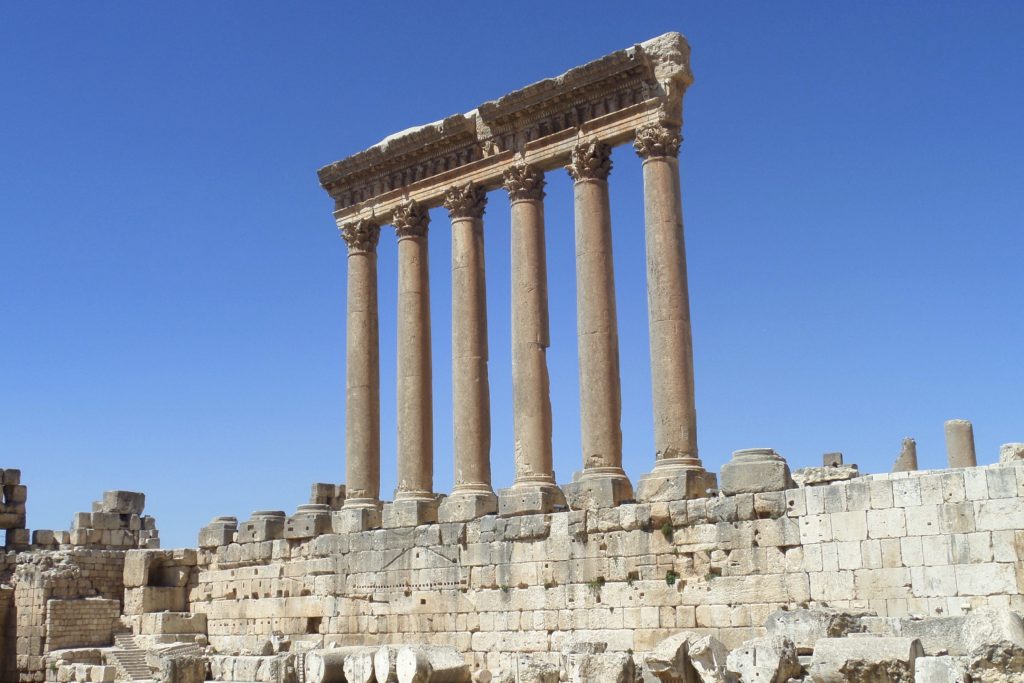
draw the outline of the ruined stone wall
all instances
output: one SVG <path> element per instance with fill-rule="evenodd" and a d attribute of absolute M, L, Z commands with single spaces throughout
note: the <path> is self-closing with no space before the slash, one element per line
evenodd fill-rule
<path fill-rule="evenodd" d="M 120 601 L 100 598 L 62 600 L 52 599 L 46 602 L 46 652 L 67 648 L 94 647 L 111 646 L 111 635 L 120 618 Z"/>
<path fill-rule="evenodd" d="M 43 681 L 45 652 L 55 649 L 47 644 L 48 603 L 52 600 L 83 600 L 89 598 L 102 598 L 116 603 L 120 614 L 120 602 L 123 596 L 124 551 L 76 548 L 54 551 L 39 550 L 20 554 L 14 577 L 15 587 L 14 606 L 17 632 L 16 659 L 20 681 Z"/>
<path fill-rule="evenodd" d="M 493 668 L 500 653 L 531 652 L 553 660 L 567 636 L 607 641 L 611 650 L 643 652 L 682 628 L 712 633 L 731 647 L 763 633 L 765 620 L 774 609 L 809 604 L 872 610 L 882 616 L 955 615 L 984 606 L 1024 608 L 1024 466 L 996 465 L 985 467 L 876 475 L 789 491 L 651 504 L 629 504 L 603 510 L 505 518 L 487 516 L 475 521 L 321 536 L 308 540 L 264 540 L 200 550 L 198 583 L 190 592 L 190 610 L 207 615 L 211 643 L 224 652 L 254 651 L 272 634 L 346 644 L 419 642 L 451 645 Z"/>

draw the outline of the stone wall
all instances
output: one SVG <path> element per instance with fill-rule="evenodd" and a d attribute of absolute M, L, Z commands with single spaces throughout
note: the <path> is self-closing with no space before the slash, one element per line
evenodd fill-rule
<path fill-rule="evenodd" d="M 452 645 L 492 668 L 502 652 L 531 652 L 554 661 L 566 637 L 607 641 L 611 650 L 644 652 L 681 628 L 711 633 L 731 647 L 765 632 L 763 624 L 775 609 L 809 604 L 876 611 L 880 616 L 957 615 L 983 606 L 1024 608 L 1024 466 L 995 465 L 985 467 L 885 474 L 784 491 L 507 518 L 488 516 L 469 522 L 318 536 L 308 540 L 257 540 L 198 551 L 199 582 L 190 592 L 190 610 L 207 615 L 210 641 L 221 652 L 255 651 L 273 634 L 340 644 L 427 643 Z"/>
<path fill-rule="evenodd" d="M 45 650 L 49 652 L 65 648 L 104 647 L 112 645 L 112 634 L 119 621 L 120 615 L 120 601 L 100 598 L 61 600 L 54 599 L 46 602 L 46 643 Z"/>

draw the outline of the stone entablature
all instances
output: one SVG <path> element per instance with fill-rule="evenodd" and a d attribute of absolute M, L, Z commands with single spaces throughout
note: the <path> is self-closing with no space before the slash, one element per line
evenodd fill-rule
<path fill-rule="evenodd" d="M 318 170 L 320 182 L 336 201 L 335 217 L 340 224 L 361 218 L 387 222 L 398 205 L 410 199 L 431 206 L 439 205 L 454 177 L 495 190 L 502 185 L 502 174 L 514 163 L 523 162 L 548 171 L 565 164 L 578 137 L 594 137 L 614 146 L 632 140 L 636 130 L 646 123 L 659 122 L 678 128 L 682 122 L 682 95 L 693 80 L 689 64 L 690 47 L 679 33 L 669 33 L 575 68 L 556 78 L 547 79 L 488 102 L 467 113 L 454 115 L 437 122 L 398 133 L 368 149 Z"/>

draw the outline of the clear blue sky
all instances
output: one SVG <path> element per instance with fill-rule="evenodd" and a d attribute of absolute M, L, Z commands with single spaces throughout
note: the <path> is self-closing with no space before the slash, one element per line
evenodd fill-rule
<path fill-rule="evenodd" d="M 22 468 L 32 528 L 62 528 L 106 488 L 144 490 L 167 547 L 190 544 L 209 517 L 305 503 L 310 482 L 343 480 L 345 249 L 314 171 L 406 127 L 435 120 L 668 30 L 682 31 L 691 41 L 696 82 L 688 94 L 682 168 L 695 344 L 699 442 L 705 464 L 716 471 L 738 447 L 771 446 L 797 467 L 819 463 L 822 452 L 838 450 L 868 471 L 888 471 L 904 436 L 916 437 L 923 467 L 944 464 L 943 421 L 956 416 L 974 420 L 980 461 L 992 463 L 1002 442 L 1024 440 L 1024 218 L 1024 52 L 1022 3 L 682 3 L 658 3 L 205 3 L 3 3 L 0 17 L 0 466 Z M 639 159 L 626 147 L 616 149 L 611 183 L 623 378 L 625 466 L 634 481 L 653 461 Z M 547 207 L 556 470 L 563 483 L 580 464 L 570 181 L 564 173 L 551 173 Z M 494 191 L 486 217 L 495 486 L 511 482 L 508 198 Z M 434 336 L 436 489 L 451 489 L 450 238 L 444 211 L 435 211 L 430 247 Z M 380 245 L 383 492 L 394 490 L 395 243 L 386 231 Z"/>

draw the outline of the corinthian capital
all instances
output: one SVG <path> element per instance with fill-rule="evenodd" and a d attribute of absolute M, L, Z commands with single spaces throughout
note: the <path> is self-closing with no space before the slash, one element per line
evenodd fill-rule
<path fill-rule="evenodd" d="M 399 238 L 408 237 L 426 237 L 429 221 L 429 214 L 427 209 L 414 200 L 410 200 L 400 206 L 395 210 L 391 221 L 396 229 L 396 233 Z"/>
<path fill-rule="evenodd" d="M 484 214 L 486 202 L 486 192 L 482 186 L 471 183 L 449 188 L 446 192 L 443 204 L 452 219 L 461 218 L 481 218 Z"/>
<path fill-rule="evenodd" d="M 378 243 L 380 231 L 380 225 L 364 219 L 343 225 L 340 229 L 341 237 L 347 242 L 349 253 L 370 253 L 375 252 Z"/>
<path fill-rule="evenodd" d="M 611 170 L 612 165 L 610 157 L 611 147 L 607 144 L 595 139 L 578 143 L 572 150 L 570 164 L 565 167 L 571 177 L 576 181 L 588 179 L 606 180 Z"/>
<path fill-rule="evenodd" d="M 523 200 L 542 200 L 545 195 L 545 180 L 543 172 L 524 164 L 518 164 L 507 169 L 503 175 L 504 186 L 507 191 L 512 202 Z"/>
<path fill-rule="evenodd" d="M 637 130 L 634 144 L 634 148 L 639 156 L 645 160 L 658 157 L 674 157 L 678 156 L 681 140 L 678 128 L 666 126 L 660 123 L 645 125 Z"/>

